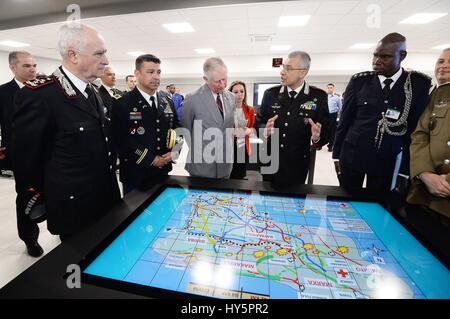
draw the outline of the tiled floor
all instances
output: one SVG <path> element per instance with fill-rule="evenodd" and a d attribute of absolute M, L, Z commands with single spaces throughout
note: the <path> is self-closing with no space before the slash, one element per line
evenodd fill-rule
<path fill-rule="evenodd" d="M 0 278 L 0 287 L 2 287 L 39 259 L 27 255 L 25 246 L 22 241 L 18 238 L 17 234 L 15 206 L 15 197 L 14 180 L 11 178 L 4 178 L 0 177 Z M 317 152 L 316 167 L 314 183 L 322 185 L 338 185 L 338 183 L 331 158 L 331 154 L 325 148 L 321 151 Z M 46 228 L 46 222 L 39 224 L 41 232 L 39 238 L 39 242 L 44 249 L 45 253 L 47 253 L 60 244 L 59 237 L 51 235 Z M 188 175 L 184 168 L 184 160 L 188 151 L 184 147 L 181 155 L 171 174 L 176 175 Z"/>

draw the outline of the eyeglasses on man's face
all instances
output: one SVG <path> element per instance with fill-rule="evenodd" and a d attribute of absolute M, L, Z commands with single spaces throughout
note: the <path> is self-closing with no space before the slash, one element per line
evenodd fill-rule
<path fill-rule="evenodd" d="M 283 63 L 282 68 L 283 70 L 287 72 L 290 72 L 296 70 L 307 70 L 304 68 L 294 68 L 288 65 L 284 65 Z"/>

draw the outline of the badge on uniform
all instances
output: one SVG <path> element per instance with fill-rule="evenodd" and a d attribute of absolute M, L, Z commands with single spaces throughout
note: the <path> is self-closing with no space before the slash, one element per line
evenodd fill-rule
<path fill-rule="evenodd" d="M 130 120 L 142 120 L 142 113 L 140 112 L 130 112 Z"/>
<path fill-rule="evenodd" d="M 164 109 L 164 113 L 167 114 L 173 114 L 173 112 L 170 106 L 171 105 L 166 104 Z M 163 106 L 164 108 L 164 105 Z"/>
<path fill-rule="evenodd" d="M 394 120 L 398 120 L 400 117 L 401 112 L 398 110 L 394 108 L 388 108 L 386 112 L 386 118 L 388 118 Z"/>
<path fill-rule="evenodd" d="M 315 102 L 311 101 L 308 101 L 300 105 L 299 110 L 299 115 L 303 117 L 305 117 L 312 118 L 315 113 L 317 109 L 317 105 Z"/>
<path fill-rule="evenodd" d="M 132 136 L 133 135 L 136 133 L 136 128 L 129 128 L 129 132 Z"/>
<path fill-rule="evenodd" d="M 276 103 L 270 107 L 273 109 L 279 109 L 281 106 Z"/>
<path fill-rule="evenodd" d="M 438 101 L 436 104 L 435 102 L 434 108 L 440 108 L 444 107 L 448 105 L 449 100 L 442 100 Z"/>
<path fill-rule="evenodd" d="M 144 126 L 143 128 L 142 126 L 137 128 L 137 132 L 139 135 L 143 135 L 145 132 Z"/>

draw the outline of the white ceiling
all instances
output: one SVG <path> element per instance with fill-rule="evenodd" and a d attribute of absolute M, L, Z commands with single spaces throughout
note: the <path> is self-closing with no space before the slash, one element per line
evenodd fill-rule
<path fill-rule="evenodd" d="M 292 45 L 291 50 L 300 49 L 313 53 L 371 52 L 373 50 L 348 50 L 351 45 L 358 42 L 376 42 L 386 34 L 392 32 L 400 32 L 408 38 L 408 52 L 439 52 L 430 48 L 434 46 L 450 43 L 450 1 L 446 0 L 336 0 L 333 1 L 285 1 L 255 4 L 187 9 L 131 14 L 86 19 L 83 21 L 98 30 L 105 38 L 110 61 L 134 61 L 134 57 L 127 55 L 128 51 L 141 51 L 154 54 L 161 58 L 185 58 L 202 56 L 193 50 L 199 48 L 215 48 L 215 56 L 275 55 L 269 49 L 271 45 Z M 56 36 L 59 23 L 0 31 L 0 41 L 13 40 L 32 44 L 25 49 L 37 56 L 55 59 L 60 58 L 56 48 Z M 405 25 L 397 23 L 417 12 L 447 12 L 449 15 L 425 25 Z M 285 15 L 305 15 L 313 15 L 307 25 L 302 27 L 282 28 L 277 27 L 279 17 Z M 162 27 L 162 23 L 189 22 L 197 31 L 192 33 L 172 34 Z M 366 22 L 368 18 L 367 7 L 375 2 L 381 10 L 381 28 L 369 28 Z M 271 42 L 255 43 L 251 41 L 251 34 L 272 36 Z M 13 49 L 0 46 L 0 50 L 8 51 Z"/>

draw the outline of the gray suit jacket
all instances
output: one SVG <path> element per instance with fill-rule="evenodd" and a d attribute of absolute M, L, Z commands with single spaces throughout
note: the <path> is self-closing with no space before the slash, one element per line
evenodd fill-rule
<path fill-rule="evenodd" d="M 189 147 L 189 151 L 185 168 L 192 176 L 196 176 L 212 178 L 229 178 L 232 169 L 233 161 L 233 140 L 231 134 L 231 130 L 234 125 L 234 111 L 235 99 L 233 94 L 228 91 L 223 91 L 223 97 L 224 117 L 222 117 L 210 89 L 205 84 L 193 93 L 187 95 L 182 105 L 182 126 L 188 130 L 191 134 L 191 139 L 187 138 L 186 141 Z M 214 131 L 208 130 L 204 136 L 206 129 L 216 128 Z M 194 127 L 198 128 L 194 133 Z"/>

